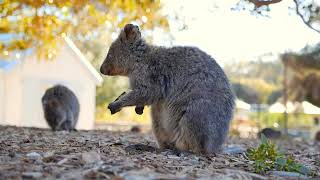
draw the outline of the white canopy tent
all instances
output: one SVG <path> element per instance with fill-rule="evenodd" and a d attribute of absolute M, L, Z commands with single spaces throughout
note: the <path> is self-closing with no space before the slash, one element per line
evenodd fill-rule
<path fill-rule="evenodd" d="M 241 100 L 237 99 L 236 99 L 235 103 L 236 101 L 236 108 L 239 109 L 248 110 L 249 111 L 251 107 L 251 105 Z"/>
<path fill-rule="evenodd" d="M 301 102 L 303 103 L 294 102 L 296 103 L 290 102 L 288 102 L 287 105 L 287 113 L 295 113 L 314 114 L 320 114 L 320 108 L 306 101 Z M 281 102 L 277 102 L 275 103 L 269 107 L 269 112 L 272 113 L 283 113 L 285 112 L 285 108 L 284 104 L 280 103 Z"/>
<path fill-rule="evenodd" d="M 306 101 L 304 101 L 301 103 L 303 111 L 305 114 L 312 114 L 317 115 L 315 114 L 320 114 L 320 108 Z"/>
<path fill-rule="evenodd" d="M 285 105 L 279 102 L 277 102 L 273 104 L 269 107 L 269 112 L 272 113 L 284 113 L 286 110 L 286 109 Z M 294 112 L 295 108 L 294 104 L 291 102 L 287 102 L 287 109 L 287 113 L 290 113 Z"/>

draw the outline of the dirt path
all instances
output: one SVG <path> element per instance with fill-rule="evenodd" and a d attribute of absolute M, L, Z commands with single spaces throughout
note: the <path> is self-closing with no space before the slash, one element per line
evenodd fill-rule
<path fill-rule="evenodd" d="M 136 147 L 128 146 L 138 143 L 155 147 L 153 136 L 149 133 L 145 134 L 137 133 L 120 133 L 104 131 L 82 131 L 69 133 L 67 132 L 52 132 L 48 130 L 31 128 L 21 128 L 0 126 L 0 179 L 42 179 L 46 178 L 57 179 L 91 179 L 95 178 L 104 179 L 165 179 L 192 179 L 196 178 L 205 179 L 256 179 L 281 178 L 278 176 L 273 177 L 269 174 L 261 175 L 253 173 L 252 163 L 246 157 L 244 153 L 231 155 L 223 154 L 207 157 L 188 154 L 178 154 L 172 151 L 160 151 L 156 149 L 142 146 Z M 291 141 L 278 141 L 277 143 L 280 147 L 288 152 L 293 154 L 297 161 L 306 165 L 316 172 L 320 172 L 320 144 L 314 144 L 309 142 L 293 140 Z M 245 148 L 257 146 L 260 142 L 256 140 L 229 138 L 225 146 L 236 145 Z"/>

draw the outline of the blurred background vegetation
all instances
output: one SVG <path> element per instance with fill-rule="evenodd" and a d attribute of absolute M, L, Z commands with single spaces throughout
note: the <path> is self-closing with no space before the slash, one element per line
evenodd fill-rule
<path fill-rule="evenodd" d="M 97 70 L 107 53 L 109 46 L 124 25 L 130 22 L 140 25 L 144 35 L 149 42 L 157 42 L 160 34 L 164 45 L 171 45 L 175 38 L 172 34 L 173 31 L 184 31 L 193 26 L 192 21 L 188 21 L 188 16 L 181 14 L 180 10 L 184 8 L 183 1 L 176 4 L 182 4 L 179 8 L 173 8 L 168 12 L 163 10 L 163 5 L 172 2 L 155 0 L 55 0 L 0 0 L 0 33 L 10 34 L 15 37 L 11 42 L 0 42 L 1 58 L 5 58 L 10 54 L 31 49 L 40 57 L 44 57 L 48 60 L 54 59 L 59 50 L 61 38 L 67 36 L 73 40 Z M 278 53 L 266 52 L 255 59 L 236 59 L 221 63 L 232 84 L 233 89 L 238 98 L 250 104 L 258 104 L 271 105 L 278 101 L 284 103 L 284 78 L 288 79 L 288 101 L 308 101 L 320 107 L 320 43 L 315 45 L 305 47 L 299 51 Z M 133 108 L 127 108 L 112 117 L 105 106 L 128 88 L 127 78 L 118 77 L 105 77 L 102 86 L 98 87 L 96 100 L 97 106 L 96 114 L 97 122 L 101 123 L 106 121 L 111 122 L 127 121 L 150 124 L 149 109 L 145 109 L 145 113 L 141 116 L 135 114 Z M 307 28 L 318 34 L 320 39 L 320 2 L 315 0 L 294 0 L 287 7 L 289 14 L 295 14 Z M 263 1 L 259 0 L 232 0 L 233 7 L 224 11 L 249 12 L 252 16 L 261 17 L 268 17 L 273 7 L 284 1 L 278 0 Z M 281 125 L 283 118 L 282 114 L 271 114 L 267 112 L 261 112 L 257 113 L 254 111 L 249 114 L 249 119 L 259 119 L 260 127 L 275 126 L 275 124 Z M 296 118 L 303 125 L 311 125 L 314 115 L 292 114 L 289 118 L 289 125 L 296 125 Z M 212 0 L 208 11 L 214 12 L 219 10 L 221 2 Z M 284 69 L 289 70 L 285 78 Z M 233 53 L 231 48 L 230 53 Z"/>
<path fill-rule="evenodd" d="M 101 63 L 107 54 L 108 48 L 112 41 L 112 38 L 116 37 L 119 31 L 126 23 L 131 22 L 138 24 L 146 33 L 156 27 L 160 27 L 164 30 L 168 30 L 168 23 L 166 17 L 160 13 L 161 5 L 159 0 L 99 0 L 95 1 L 85 0 L 28 0 L 20 1 L 8 0 L 0 1 L 0 33 L 10 34 L 15 37 L 10 42 L 0 42 L 0 56 L 4 58 L 10 54 L 20 51 L 35 50 L 38 56 L 49 60 L 53 59 L 58 52 L 63 39 L 58 37 L 63 37 L 67 36 L 71 38 L 94 66 L 98 70 Z M 139 122 L 147 122 L 145 115 L 141 116 L 136 116 L 133 112 L 126 110 L 112 117 L 107 110 L 107 103 L 113 101 L 119 94 L 128 89 L 126 78 L 116 77 L 109 77 L 104 80 L 102 86 L 98 87 L 96 100 L 97 106 L 97 121 L 109 120 L 111 122 L 122 117 Z M 152 36 L 147 34 L 147 39 L 152 42 Z M 149 114 L 147 109 L 145 114 Z"/>

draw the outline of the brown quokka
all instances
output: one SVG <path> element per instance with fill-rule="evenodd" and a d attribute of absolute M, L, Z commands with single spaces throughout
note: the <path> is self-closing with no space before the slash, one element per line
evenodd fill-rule
<path fill-rule="evenodd" d="M 112 44 L 109 50 L 106 58 L 101 66 L 100 70 L 102 74 L 113 76 L 119 75 L 129 77 L 131 91 L 123 95 L 116 101 L 109 104 L 108 108 L 114 113 L 120 111 L 122 107 L 131 106 L 142 107 L 146 105 L 151 105 L 153 131 L 158 143 L 159 147 L 163 149 L 177 149 L 183 151 L 190 151 L 196 153 L 214 153 L 219 151 L 227 136 L 229 125 L 233 115 L 234 104 L 234 96 L 231 90 L 229 82 L 221 67 L 217 64 L 215 60 L 206 53 L 195 47 L 173 47 L 169 48 L 150 45 L 142 38 L 138 27 L 128 23 L 121 32 L 119 36 Z"/>
<path fill-rule="evenodd" d="M 80 106 L 77 98 L 75 94 L 68 88 L 64 86 L 60 85 L 56 85 L 51 88 L 47 89 L 42 99 L 42 104 L 46 121 L 53 131 L 65 130 L 67 131 L 76 130 L 75 127 L 78 120 Z"/>

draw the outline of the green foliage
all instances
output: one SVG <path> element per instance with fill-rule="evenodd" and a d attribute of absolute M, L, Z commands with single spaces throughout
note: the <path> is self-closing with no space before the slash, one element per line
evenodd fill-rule
<path fill-rule="evenodd" d="M 306 128 L 311 128 L 313 125 L 313 116 L 311 115 L 299 113 L 300 114 L 288 114 L 288 127 L 293 129 Z M 284 122 L 284 117 L 283 113 L 274 113 L 264 112 L 260 112 L 259 117 L 259 123 L 261 128 L 270 127 L 274 127 L 275 124 L 277 124 L 280 126 L 277 128 L 283 128 Z M 257 119 L 257 113 L 251 113 L 250 115 L 250 119 Z"/>
<path fill-rule="evenodd" d="M 247 152 L 249 158 L 254 161 L 254 166 L 255 172 L 259 173 L 263 173 L 274 168 L 275 166 L 275 162 L 278 155 L 274 144 L 270 142 L 262 135 L 262 142 L 258 148 L 256 149 L 248 149 Z"/>
<path fill-rule="evenodd" d="M 262 137 L 262 141 L 258 148 L 256 149 L 249 149 L 247 150 L 247 154 L 250 160 L 254 161 L 254 171 L 257 173 L 265 173 L 266 171 L 273 170 L 296 172 L 300 173 L 304 175 L 312 175 L 313 173 L 309 168 L 299 163 L 297 163 L 291 155 L 286 156 L 284 153 L 280 153 L 277 149 L 275 144 L 268 140 L 267 139 L 263 134 Z"/>
<path fill-rule="evenodd" d="M 276 90 L 272 91 L 267 100 L 267 104 L 274 104 L 281 96 L 282 98 L 283 92 L 283 90 L 281 89 Z"/>
<path fill-rule="evenodd" d="M 151 121 L 150 116 L 150 108 L 146 106 L 142 115 L 137 115 L 135 112 L 135 111 L 134 107 L 128 107 L 124 108 L 119 112 L 113 115 L 112 116 L 109 110 L 108 110 L 106 106 L 98 106 L 96 110 L 96 122 L 106 123 L 119 123 L 121 122 L 127 124 L 136 123 L 141 124 L 150 125 Z"/>
<path fill-rule="evenodd" d="M 59 48 L 61 44 L 62 37 L 68 36 L 72 38 L 87 58 L 95 67 L 98 70 L 107 53 L 108 48 L 112 40 L 112 33 L 117 32 L 127 23 L 132 22 L 140 25 L 141 29 L 148 30 L 158 27 L 162 28 L 166 30 L 168 26 L 167 18 L 160 13 L 161 8 L 161 4 L 159 0 L 81 0 L 26 0 L 22 1 L 14 0 L 0 0 L 0 34 L 11 34 L 14 38 L 8 42 L 0 41 L 0 56 L 9 58 L 8 54 L 32 48 L 37 54 L 40 59 L 44 58 L 49 59 L 55 57 L 59 52 Z M 101 87 L 97 87 L 97 93 L 96 100 L 98 108 L 97 115 L 100 119 L 110 118 L 106 108 L 107 104 L 115 99 L 120 94 L 128 88 L 127 80 L 125 78 L 113 77 L 112 78 L 106 77 Z"/>
<path fill-rule="evenodd" d="M 121 77 L 105 77 L 104 80 L 103 84 L 99 87 L 97 88 L 96 105 L 98 106 L 102 106 L 107 107 L 107 104 L 112 102 L 113 101 L 123 92 L 127 91 L 128 89 L 128 87 L 127 78 Z"/>
<path fill-rule="evenodd" d="M 289 99 L 295 101 L 302 101 L 306 100 L 310 102 L 315 105 L 320 106 L 320 90 L 319 92 L 320 86 L 320 44 L 318 44 L 313 47 L 308 46 L 303 49 L 300 53 L 287 53 L 282 56 L 282 61 L 286 66 L 288 70 L 288 89 Z"/>
<path fill-rule="evenodd" d="M 246 85 L 239 83 L 231 83 L 232 87 L 232 89 L 235 95 L 240 99 L 246 102 L 251 104 L 255 104 L 259 103 L 259 98 L 260 94 L 254 89 Z"/>
<path fill-rule="evenodd" d="M 233 89 L 238 98 L 243 100 L 249 103 L 268 103 L 270 95 L 275 91 L 281 89 L 282 85 L 282 77 L 278 75 L 282 73 L 283 68 L 280 61 L 264 61 L 260 59 L 256 61 L 236 61 L 225 65 L 224 69 L 226 73 L 231 80 Z"/>
<path fill-rule="evenodd" d="M 249 79 L 254 78 L 258 78 L 256 77 L 263 79 L 266 83 L 278 86 L 281 84 L 282 80 L 279 75 L 283 73 L 283 67 L 281 62 L 275 59 L 274 61 L 265 61 L 261 59 L 259 59 L 255 61 L 245 61 L 247 60 L 239 61 L 234 61 L 224 65 L 224 69 L 226 73 L 231 79 L 235 80 L 240 77 L 241 78 Z M 261 56 L 262 59 L 266 56 Z"/>
<path fill-rule="evenodd" d="M 110 111 L 107 108 L 108 104 L 115 100 L 121 93 L 127 91 L 128 89 L 128 82 L 127 78 L 123 77 L 106 77 L 104 80 L 103 84 L 99 87 L 97 88 L 96 103 L 97 107 L 96 108 L 96 120 L 97 122 L 108 123 L 119 123 L 120 121 L 128 123 L 150 124 L 150 109 L 146 106 L 142 115 L 138 115 L 136 114 L 134 108 L 136 107 L 128 107 L 123 109 L 118 113 L 111 115 Z"/>
<path fill-rule="evenodd" d="M 240 78 L 239 77 L 238 82 L 255 90 L 259 94 L 258 97 L 258 102 L 256 103 L 267 103 L 268 98 L 274 89 L 276 89 L 276 87 L 274 85 L 267 82 L 261 77 L 257 77 L 255 78 Z"/>

